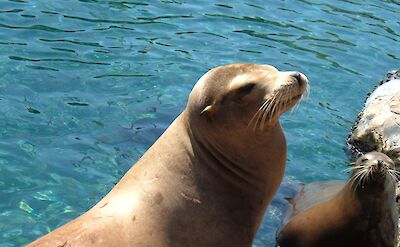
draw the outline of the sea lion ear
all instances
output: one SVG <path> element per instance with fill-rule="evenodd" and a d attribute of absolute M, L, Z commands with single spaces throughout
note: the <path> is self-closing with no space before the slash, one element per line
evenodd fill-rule
<path fill-rule="evenodd" d="M 205 107 L 200 114 L 200 116 L 206 115 L 206 116 L 212 113 L 214 108 L 213 107 L 212 105 L 209 105 Z"/>

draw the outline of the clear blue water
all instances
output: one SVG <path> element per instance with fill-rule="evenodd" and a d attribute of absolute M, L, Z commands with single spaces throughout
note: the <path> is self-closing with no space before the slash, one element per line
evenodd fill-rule
<path fill-rule="evenodd" d="M 119 179 L 159 136 L 183 108 L 190 90 L 199 77 L 210 68 L 222 64 L 240 62 L 272 64 L 281 70 L 298 70 L 309 76 L 311 87 L 309 99 L 294 112 L 285 115 L 282 119 L 288 142 L 289 158 L 284 182 L 269 209 L 253 246 L 273 246 L 275 232 L 287 204 L 284 198 L 293 194 L 299 183 L 319 180 L 344 179 L 348 176 L 343 170 L 347 161 L 344 145 L 349 130 L 363 104 L 366 94 L 387 71 L 400 67 L 400 2 L 396 0 L 370 0 L 320 1 L 316 0 L 280 1 L 208 1 L 166 0 L 160 1 L 54 0 L 50 1 L 30 0 L 1 0 L 0 8 L 0 246 L 19 246 L 32 240 L 83 213 L 108 192 Z"/>

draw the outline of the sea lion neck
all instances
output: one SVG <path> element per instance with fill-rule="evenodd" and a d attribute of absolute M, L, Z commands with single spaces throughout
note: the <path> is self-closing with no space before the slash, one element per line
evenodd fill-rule
<path fill-rule="evenodd" d="M 364 185 L 360 185 L 356 188 L 352 187 L 355 184 L 347 183 L 341 194 L 338 195 L 339 200 L 345 198 L 342 205 L 344 211 L 349 211 L 348 207 L 351 203 L 351 211 L 357 211 L 357 214 L 364 223 L 364 227 L 371 229 L 375 229 L 380 221 L 386 217 L 388 223 L 395 214 L 393 205 L 395 204 L 395 184 L 391 177 L 387 177 L 382 181 L 375 183 L 370 181 Z M 352 202 L 348 202 L 351 197 Z"/>
<path fill-rule="evenodd" d="M 226 176 L 229 180 L 225 182 L 232 183 L 241 184 L 242 188 L 247 190 L 254 189 L 262 191 L 269 188 L 264 185 L 272 174 L 283 174 L 286 157 L 286 143 L 283 131 L 279 122 L 274 125 L 267 128 L 261 133 L 255 133 L 249 129 L 239 130 L 237 136 L 223 135 L 218 131 L 210 129 L 205 132 L 205 129 L 200 128 L 190 123 L 184 111 L 181 116 L 187 127 L 187 128 L 194 154 L 199 157 L 204 157 L 204 163 L 198 165 L 211 168 L 218 174 L 231 173 L 235 176 Z M 274 162 L 271 160 L 277 160 L 280 162 Z M 270 163 L 277 163 L 273 165 Z"/>
<path fill-rule="evenodd" d="M 376 232 L 379 231 L 384 236 L 372 241 L 379 246 L 393 246 L 392 236 L 396 235 L 395 230 L 398 227 L 390 224 L 392 223 L 397 225 L 397 209 L 395 206 L 395 184 L 387 178 L 381 185 L 381 190 L 376 189 L 374 190 L 368 190 L 363 193 L 358 195 L 359 201 L 361 206 L 360 211 L 360 216 L 363 222 L 362 224 L 366 229 L 364 233 L 372 236 L 376 236 Z M 386 222 L 383 225 L 382 222 Z"/>
<path fill-rule="evenodd" d="M 364 191 L 360 191 L 357 195 L 363 202 L 364 206 L 370 208 L 374 208 L 385 211 L 386 210 L 390 210 L 391 207 L 390 203 L 382 203 L 387 201 L 394 202 L 395 200 L 395 182 L 387 175 L 384 181 L 381 181 L 378 183 L 367 184 Z M 382 205 L 379 207 L 371 207 L 367 205 Z M 371 196 L 372 193 L 375 196 Z"/>

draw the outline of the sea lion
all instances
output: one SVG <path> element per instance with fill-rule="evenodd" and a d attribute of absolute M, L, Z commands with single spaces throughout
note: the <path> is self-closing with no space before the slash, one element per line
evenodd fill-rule
<path fill-rule="evenodd" d="M 387 154 L 395 163 L 397 170 L 400 170 L 400 68 L 399 70 L 390 72 L 379 82 L 377 87 L 373 91 L 367 98 L 363 109 L 360 113 L 351 130 L 347 143 L 353 159 L 365 153 L 372 151 L 378 151 Z M 396 192 L 398 204 L 396 206 L 400 212 L 400 183 L 398 183 Z M 400 247 L 400 240 L 399 243 L 398 247 Z"/>
<path fill-rule="evenodd" d="M 98 246 L 173 247 L 188 246 L 209 247 L 218 246 L 247 247 L 251 245 L 266 208 L 280 183 L 285 169 L 286 153 L 286 143 L 283 131 L 279 122 L 279 116 L 297 104 L 307 88 L 308 81 L 304 74 L 296 72 L 281 72 L 272 66 L 249 64 L 233 64 L 212 69 L 200 78 L 191 92 L 185 109 L 154 144 L 101 201 L 86 213 L 34 242 L 28 246 Z"/>
<path fill-rule="evenodd" d="M 384 79 L 380 82 L 378 87 L 372 92 L 366 100 L 364 108 L 353 126 L 348 139 L 348 146 L 355 156 L 369 152 L 374 151 L 385 153 L 395 162 L 396 166 L 400 166 L 400 70 L 389 72 Z"/>
<path fill-rule="evenodd" d="M 383 153 L 371 152 L 360 157 L 356 162 L 349 180 L 345 183 L 317 183 L 306 185 L 296 196 L 293 202 L 292 211 L 277 235 L 277 243 L 279 247 L 364 247 L 368 246 L 379 247 L 393 247 L 397 239 L 398 227 L 398 215 L 395 205 L 396 172 L 393 161 Z"/>

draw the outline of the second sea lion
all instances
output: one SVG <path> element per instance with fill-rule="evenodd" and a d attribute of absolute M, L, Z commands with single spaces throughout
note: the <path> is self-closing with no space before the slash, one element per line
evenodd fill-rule
<path fill-rule="evenodd" d="M 383 153 L 371 152 L 360 157 L 356 162 L 349 180 L 345 182 L 312 183 L 307 185 L 298 193 L 293 201 L 291 213 L 284 223 L 277 236 L 277 243 L 279 247 L 363 247 L 369 246 L 374 247 L 394 247 L 397 238 L 398 228 L 398 215 L 396 207 L 396 172 L 393 161 Z"/>

